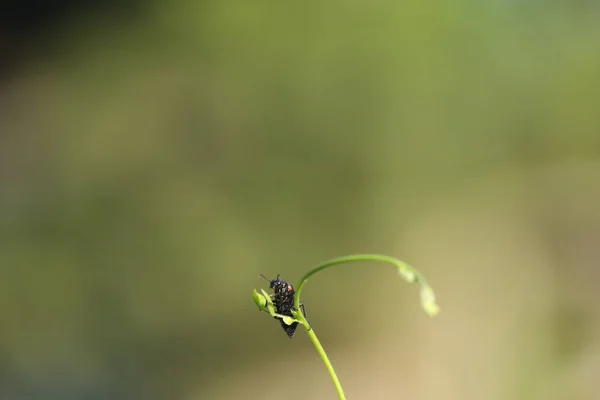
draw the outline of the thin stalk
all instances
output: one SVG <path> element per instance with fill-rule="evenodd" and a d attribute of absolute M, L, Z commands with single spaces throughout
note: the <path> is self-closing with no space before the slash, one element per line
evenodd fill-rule
<path fill-rule="evenodd" d="M 340 400 L 346 400 L 341 384 L 333 367 L 325 351 L 321 345 L 313 329 L 307 331 L 308 336 L 316 349 L 324 364 L 333 382 L 335 388 Z"/>
<path fill-rule="evenodd" d="M 294 299 L 295 317 L 305 328 L 309 337 L 323 361 L 332 380 L 340 400 L 346 400 L 341 384 L 333 367 L 329 359 L 309 323 L 304 316 L 300 308 L 300 295 L 304 285 L 311 276 L 327 268 L 341 264 L 364 261 L 373 261 L 385 263 L 393 265 L 404 279 L 411 283 L 416 282 L 421 285 L 421 302 L 424 309 L 430 316 L 434 315 L 440 310 L 435 302 L 435 296 L 432 290 L 421 273 L 411 266 L 395 258 L 376 254 L 359 254 L 339 257 L 329 260 L 317 265 L 304 275 L 296 288 Z"/>
<path fill-rule="evenodd" d="M 317 265 L 304 275 L 296 287 L 296 291 L 294 299 L 294 305 L 297 311 L 299 309 L 300 301 L 300 295 L 304 285 L 311 276 L 323 270 L 336 265 L 347 263 L 365 261 L 375 261 L 390 264 L 397 268 L 402 275 L 408 280 L 418 282 L 427 289 L 431 289 L 422 274 L 417 270 L 411 266 L 395 258 L 377 254 L 359 254 L 357 255 L 351 255 L 334 258 Z M 430 314 L 435 314 L 438 310 L 429 311 L 426 309 Z M 436 300 L 432 299 L 430 300 L 433 302 Z"/>

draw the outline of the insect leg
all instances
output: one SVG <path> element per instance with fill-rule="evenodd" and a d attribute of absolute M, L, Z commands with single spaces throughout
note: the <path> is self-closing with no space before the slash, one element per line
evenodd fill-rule
<path fill-rule="evenodd" d="M 303 313 L 304 317 L 308 317 L 307 316 L 304 305 L 303 303 L 300 303 L 299 307 L 300 309 Z"/>
<path fill-rule="evenodd" d="M 307 316 L 304 305 L 302 302 L 299 306 L 300 310 L 302 311 L 303 315 L 308 323 L 309 325 L 309 331 L 312 330 L 312 326 L 309 320 L 305 318 L 307 317 Z"/>

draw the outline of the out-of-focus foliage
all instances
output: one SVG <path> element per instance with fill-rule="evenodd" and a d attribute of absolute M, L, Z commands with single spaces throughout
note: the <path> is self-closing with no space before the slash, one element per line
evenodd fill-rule
<path fill-rule="evenodd" d="M 0 84 L 0 399 L 272 399 L 329 398 L 336 396 L 326 374 L 301 332 L 290 342 L 277 325 L 257 311 L 248 294 L 262 283 L 259 273 L 295 281 L 310 266 L 333 256 L 362 252 L 390 253 L 418 267 L 433 285 L 443 312 L 433 320 L 420 311 L 416 291 L 384 267 L 327 272 L 309 283 L 302 297 L 312 324 L 331 357 L 350 399 L 598 399 L 600 364 L 600 279 L 600 8 L 591 1 L 313 1 L 297 2 L 178 0 L 148 3 L 135 18 L 115 12 L 75 12 L 50 28 Z M 330 324 L 333 315 L 349 318 L 342 327 Z M 364 308 L 363 319 L 358 321 L 348 305 Z M 303 378 L 306 392 L 286 391 Z"/>

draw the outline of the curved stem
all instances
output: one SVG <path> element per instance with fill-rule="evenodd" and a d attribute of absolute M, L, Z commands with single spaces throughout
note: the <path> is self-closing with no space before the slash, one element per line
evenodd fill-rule
<path fill-rule="evenodd" d="M 297 286 L 294 298 L 294 309 L 293 313 L 296 318 L 304 327 L 309 337 L 324 363 L 334 384 L 340 400 L 346 399 L 340 382 L 331 363 L 313 330 L 300 309 L 300 296 L 303 286 L 311 276 L 327 268 L 337 265 L 345 263 L 364 261 L 376 261 L 390 264 L 396 267 L 401 275 L 409 282 L 418 282 L 421 286 L 421 302 L 423 307 L 428 314 L 432 316 L 436 314 L 439 309 L 435 302 L 435 295 L 423 276 L 413 267 L 395 258 L 387 256 L 375 254 L 359 254 L 339 257 L 324 262 L 316 266 L 303 276 L 300 282 Z"/>
<path fill-rule="evenodd" d="M 437 306 L 435 306 L 435 298 L 430 287 L 421 273 L 413 267 L 395 258 L 387 256 L 375 254 L 358 254 L 339 257 L 326 261 L 316 266 L 303 276 L 300 282 L 296 287 L 296 291 L 294 299 L 294 306 L 298 311 L 300 302 L 300 295 L 304 285 L 310 277 L 320 271 L 333 266 L 345 263 L 365 261 L 376 261 L 390 264 L 396 267 L 403 276 L 410 282 L 419 282 L 424 290 L 421 297 L 425 310 L 431 315 L 437 314 Z"/>

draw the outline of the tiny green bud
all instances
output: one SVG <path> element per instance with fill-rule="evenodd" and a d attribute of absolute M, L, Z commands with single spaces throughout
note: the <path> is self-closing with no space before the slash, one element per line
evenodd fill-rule
<path fill-rule="evenodd" d="M 276 313 L 276 309 L 274 304 L 273 304 L 271 296 L 263 289 L 261 289 L 262 295 L 266 302 L 266 306 L 262 309 L 267 312 L 272 316 Z"/>
<path fill-rule="evenodd" d="M 439 311 L 439 307 L 436 303 L 435 295 L 431 287 L 427 286 L 423 286 L 420 293 L 421 297 L 421 303 L 423 308 L 427 314 L 431 316 L 435 316 Z"/>
<path fill-rule="evenodd" d="M 260 294 L 254 289 L 252 294 L 253 300 L 257 306 L 261 311 L 265 310 L 265 309 L 267 305 L 267 299 L 263 296 L 265 295 Z"/>
<path fill-rule="evenodd" d="M 283 320 L 286 325 L 291 325 L 295 322 L 297 322 L 294 318 L 287 316 L 283 316 L 282 320 Z"/>

